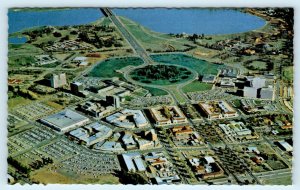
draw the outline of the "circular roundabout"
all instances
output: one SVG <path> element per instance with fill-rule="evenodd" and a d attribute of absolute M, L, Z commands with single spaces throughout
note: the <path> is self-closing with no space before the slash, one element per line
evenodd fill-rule
<path fill-rule="evenodd" d="M 153 64 L 151 65 L 147 65 L 142 67 L 138 67 L 128 73 L 128 77 L 132 80 L 138 83 L 141 83 L 147 85 L 156 85 L 160 86 L 171 85 L 178 85 L 178 84 L 187 82 L 193 80 L 197 77 L 197 73 L 193 71 L 186 67 L 176 65 L 162 64 Z"/>

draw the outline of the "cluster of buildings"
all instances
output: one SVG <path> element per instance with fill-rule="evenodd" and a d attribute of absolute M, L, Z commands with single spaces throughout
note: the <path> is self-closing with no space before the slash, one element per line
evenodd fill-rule
<path fill-rule="evenodd" d="M 226 68 L 219 71 L 218 75 L 203 75 L 202 82 L 214 84 L 221 88 L 225 88 L 229 91 L 230 89 L 240 96 L 251 98 L 257 98 L 269 100 L 274 100 L 275 96 L 275 89 L 274 84 L 275 76 L 272 74 L 268 74 L 256 76 L 249 76 L 239 75 L 238 70 L 233 68 Z"/>
<path fill-rule="evenodd" d="M 154 121 L 157 126 L 164 125 L 176 124 L 185 123 L 187 122 L 187 119 L 180 109 L 176 106 L 159 106 L 161 107 L 151 108 L 149 110 L 151 115 Z"/>
<path fill-rule="evenodd" d="M 232 141 L 234 141 L 245 138 L 245 139 L 250 140 L 248 139 L 258 138 L 258 135 L 254 134 L 251 130 L 247 128 L 245 124 L 242 122 L 230 121 L 229 123 L 225 124 L 219 124 L 219 126 L 222 130 L 226 136 L 228 138 Z"/>
<path fill-rule="evenodd" d="M 86 114 L 96 118 L 100 118 L 107 115 L 111 113 L 117 109 L 120 108 L 120 102 L 119 97 L 115 96 L 106 96 L 106 100 L 93 99 L 85 102 L 78 105 L 77 110 L 78 110 Z"/>
<path fill-rule="evenodd" d="M 89 65 L 88 58 L 83 56 L 79 57 L 75 57 L 72 61 L 72 63 L 77 65 L 78 66 L 85 67 L 83 66 L 88 66 Z"/>
<path fill-rule="evenodd" d="M 163 184 L 168 184 L 179 183 L 180 179 L 174 168 L 172 164 L 165 156 L 162 152 L 153 152 L 143 155 L 139 153 L 132 153 L 122 154 L 122 160 L 124 164 L 127 171 L 140 172 L 145 173 L 146 175 L 149 179 L 151 183 L 160 185 Z"/>
<path fill-rule="evenodd" d="M 97 150 L 109 151 L 118 152 L 123 152 L 124 150 L 128 151 L 129 150 L 137 150 L 135 149 L 143 150 L 150 149 L 158 147 L 162 146 L 161 145 L 153 128 L 149 130 L 136 133 L 130 131 L 126 131 L 122 132 L 121 133 L 117 132 L 113 135 L 113 139 L 116 141 L 107 141 L 104 143 L 97 143 L 94 148 Z"/>
<path fill-rule="evenodd" d="M 220 166 L 214 159 L 213 157 L 209 156 L 203 156 L 205 157 L 198 158 L 194 157 L 189 159 L 188 162 L 188 163 L 192 169 L 195 175 L 205 180 L 207 179 L 211 179 L 221 177 L 225 176 L 224 175 L 224 171 Z"/>
<path fill-rule="evenodd" d="M 145 163 L 143 159 L 141 154 L 136 152 L 137 153 L 130 153 L 122 154 L 122 158 L 125 164 L 125 167 L 127 171 L 135 172 L 137 171 L 142 172 L 146 171 Z"/>
<path fill-rule="evenodd" d="M 272 79 L 267 80 L 265 77 L 258 77 L 250 76 L 246 76 L 246 84 L 244 87 L 243 92 L 243 96 L 245 97 L 254 98 L 267 99 L 274 100 L 275 97 L 274 80 Z"/>
<path fill-rule="evenodd" d="M 216 101 L 200 102 L 198 104 L 203 112 L 207 118 L 211 120 L 214 119 L 233 118 L 238 116 L 238 114 L 236 110 L 230 105 L 225 101 L 221 100 L 220 101 Z"/>
<path fill-rule="evenodd" d="M 36 60 L 35 64 L 39 66 L 50 64 L 58 62 L 57 61 L 57 59 L 53 57 L 49 56 L 51 55 L 44 54 L 42 55 L 36 55 L 35 58 L 35 62 Z"/>
<path fill-rule="evenodd" d="M 143 128 L 147 126 L 148 126 L 149 123 L 148 122 L 141 110 L 124 109 L 107 117 L 106 118 L 105 120 L 110 123 L 118 127 L 129 129 L 138 128 Z"/>
<path fill-rule="evenodd" d="M 89 77 L 81 80 L 75 81 L 70 84 L 71 92 L 76 95 L 85 97 L 90 93 L 92 93 L 100 95 L 104 97 L 107 96 L 115 96 L 119 97 L 120 102 L 124 102 L 125 101 L 125 97 L 130 95 L 134 92 L 140 90 L 141 90 L 141 88 L 127 83 L 123 81 L 119 80 L 119 78 L 115 77 L 109 80 L 100 80 L 96 78 Z"/>
<path fill-rule="evenodd" d="M 74 40 L 68 40 L 61 42 L 57 42 L 52 45 L 48 46 L 44 48 L 47 51 L 69 51 L 80 50 L 91 49 L 91 46 L 85 44 L 81 42 L 81 43 Z"/>
<path fill-rule="evenodd" d="M 97 143 L 105 140 L 111 136 L 112 134 L 112 129 L 107 126 L 104 125 L 97 122 L 93 123 L 92 123 L 83 127 L 78 128 L 69 132 L 69 134 L 70 138 L 80 143 L 81 144 L 85 144 L 86 146 L 90 146 Z"/>
<path fill-rule="evenodd" d="M 201 138 L 197 132 L 193 131 L 192 127 L 190 126 L 177 126 L 169 129 L 171 133 L 174 137 L 174 141 L 178 141 L 183 144 L 184 143 L 191 145 L 196 145 L 202 142 L 200 140 Z"/>

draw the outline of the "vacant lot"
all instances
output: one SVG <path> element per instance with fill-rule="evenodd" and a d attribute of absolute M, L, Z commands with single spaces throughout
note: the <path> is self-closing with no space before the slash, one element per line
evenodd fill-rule
<path fill-rule="evenodd" d="M 113 175 L 111 174 L 106 174 L 101 176 L 101 178 L 90 178 L 85 176 L 81 176 L 75 175 L 70 173 L 70 174 L 63 172 L 55 171 L 51 171 L 46 168 L 42 169 L 34 172 L 31 176 L 34 181 L 37 181 L 44 184 L 54 184 L 52 183 L 61 184 L 119 184 L 119 179 Z"/>

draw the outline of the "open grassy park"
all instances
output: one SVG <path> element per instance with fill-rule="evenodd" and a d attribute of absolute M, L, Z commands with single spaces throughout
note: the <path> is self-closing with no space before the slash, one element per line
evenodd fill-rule
<path fill-rule="evenodd" d="M 167 34 L 163 34 L 161 33 L 155 32 L 137 23 L 124 17 L 119 17 L 128 31 L 136 38 L 147 51 L 152 52 L 175 51 L 173 50 L 181 51 L 187 49 L 188 47 L 187 45 L 191 46 L 193 45 L 191 42 L 184 38 L 180 39 L 175 38 Z"/>
<path fill-rule="evenodd" d="M 142 59 L 135 57 L 125 57 L 123 58 L 116 58 L 104 60 L 104 61 L 95 66 L 89 74 L 89 76 L 93 77 L 108 78 L 116 77 L 123 78 L 123 74 L 116 71 L 130 65 L 135 66 L 137 66 L 143 64 L 143 63 Z"/>
<path fill-rule="evenodd" d="M 204 83 L 197 81 L 193 81 L 192 83 L 188 84 L 182 88 L 182 90 L 184 93 L 191 92 L 202 91 L 209 90 L 211 89 L 213 85 L 211 84 Z"/>
<path fill-rule="evenodd" d="M 180 67 L 172 65 L 164 65 L 158 64 L 160 65 L 149 65 L 145 67 L 136 69 L 131 72 L 130 75 L 132 79 L 139 82 L 148 84 L 161 85 L 169 85 L 181 83 L 189 80 L 195 77 L 193 73 L 186 68 L 184 67 Z"/>
<path fill-rule="evenodd" d="M 283 70 L 283 79 L 289 82 L 293 82 L 293 66 L 288 66 L 290 67 L 284 67 Z"/>
<path fill-rule="evenodd" d="M 157 96 L 168 95 L 168 92 L 165 91 L 157 88 L 146 87 L 142 87 L 148 90 L 153 96 Z"/>

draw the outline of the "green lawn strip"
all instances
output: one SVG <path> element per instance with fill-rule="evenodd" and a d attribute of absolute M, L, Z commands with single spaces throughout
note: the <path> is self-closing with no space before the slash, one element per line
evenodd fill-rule
<path fill-rule="evenodd" d="M 89 74 L 89 76 L 93 77 L 108 78 L 116 77 L 123 78 L 123 74 L 122 74 L 115 71 L 118 70 L 130 65 L 135 66 L 137 66 L 143 64 L 143 63 L 142 59 L 135 57 L 128 57 L 124 58 L 117 58 L 104 60 L 104 61 L 95 66 Z"/>
<path fill-rule="evenodd" d="M 182 88 L 182 89 L 184 93 L 191 92 L 202 91 L 209 90 L 211 89 L 213 85 L 211 84 L 204 83 L 197 81 L 193 81 L 192 83 L 188 84 Z"/>
<path fill-rule="evenodd" d="M 148 90 L 153 96 L 159 96 L 168 95 L 168 92 L 165 91 L 157 88 L 146 87 L 142 87 Z"/>
<path fill-rule="evenodd" d="M 293 66 L 289 66 L 291 67 L 285 67 L 283 70 L 283 78 L 288 81 L 291 82 L 293 81 Z"/>
<path fill-rule="evenodd" d="M 210 74 L 217 74 L 219 69 L 225 66 L 221 65 L 219 65 L 210 63 L 206 61 L 202 60 L 183 54 L 154 54 L 156 55 L 151 55 L 151 58 L 155 61 L 160 63 L 169 64 L 175 64 L 187 67 L 199 73 L 199 75 Z"/>

